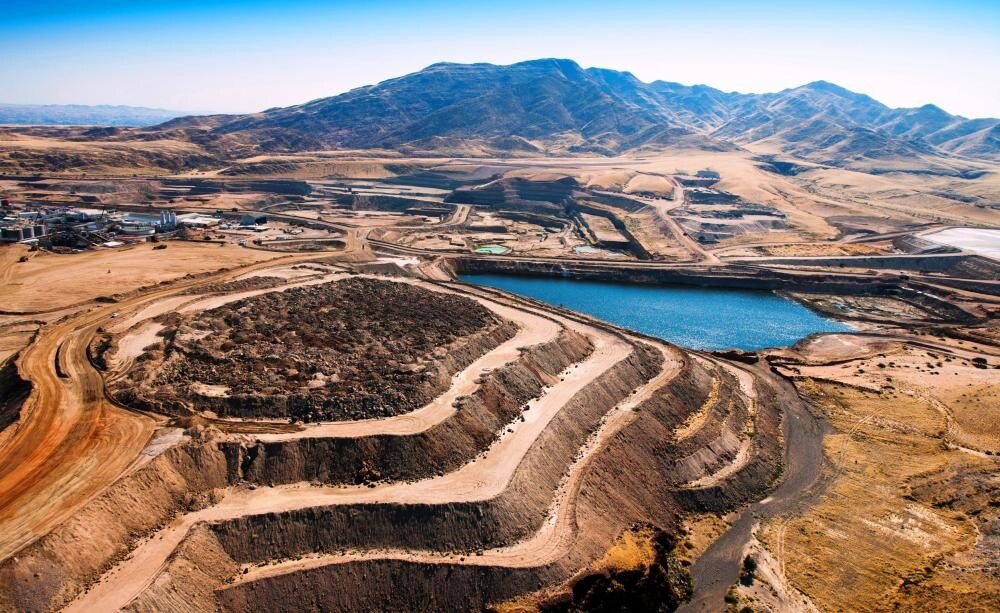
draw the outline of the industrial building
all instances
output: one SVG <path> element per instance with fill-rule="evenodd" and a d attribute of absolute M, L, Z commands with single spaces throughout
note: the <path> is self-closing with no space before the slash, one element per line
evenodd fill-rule
<path fill-rule="evenodd" d="M 177 215 L 173 216 L 176 224 L 177 225 L 193 228 L 206 228 L 218 226 L 220 223 L 220 219 L 216 217 L 208 216 L 197 213 L 186 213 L 188 214 Z"/>
<path fill-rule="evenodd" d="M 31 211 L 17 210 L 9 199 L 3 199 L 0 203 L 3 215 L 0 219 L 0 240 L 7 242 L 19 242 L 37 239 L 46 235 L 47 229 L 45 222 L 45 214 L 41 211 Z"/>
<path fill-rule="evenodd" d="M 134 213 L 130 213 L 121 218 L 117 231 L 122 234 L 133 236 L 148 236 L 158 233 L 170 232 L 176 229 L 178 223 L 176 213 L 172 211 L 162 211 L 157 215 Z"/>
<path fill-rule="evenodd" d="M 255 226 L 267 224 L 268 220 L 267 216 L 263 214 L 253 213 L 246 213 L 242 215 L 239 224 L 241 226 Z"/>
<path fill-rule="evenodd" d="M 46 228 L 45 224 L 33 224 L 21 222 L 15 225 L 7 225 L 0 228 L 0 239 L 7 241 L 13 241 L 18 242 L 26 240 L 40 238 L 46 235 Z"/>
<path fill-rule="evenodd" d="M 159 227 L 164 231 L 173 230 L 177 225 L 177 214 L 173 211 L 161 211 L 160 216 Z"/>
<path fill-rule="evenodd" d="M 258 213 L 244 213 L 241 218 L 238 227 L 241 229 L 247 229 L 257 231 L 264 231 L 268 229 L 268 219 L 266 215 Z"/>

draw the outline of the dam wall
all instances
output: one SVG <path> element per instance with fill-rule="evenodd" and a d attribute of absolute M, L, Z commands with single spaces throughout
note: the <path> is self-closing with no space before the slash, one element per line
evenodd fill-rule
<path fill-rule="evenodd" d="M 890 279 L 874 281 L 854 276 L 833 273 L 793 274 L 751 267 L 681 267 L 661 268 L 598 264 L 566 263 L 489 258 L 462 257 L 454 260 L 456 273 L 484 273 L 567 278 L 574 279 L 635 283 L 742 289 L 783 290 L 824 293 L 865 294 L 885 294 L 900 287 L 900 282 Z"/>
<path fill-rule="evenodd" d="M 921 255 L 908 255 L 827 257 L 770 258 L 745 262 L 763 265 L 772 265 L 806 267 L 829 267 L 862 268 L 878 270 L 903 270 L 932 273 L 946 273 L 958 276 L 980 279 L 995 278 L 1000 271 L 1000 265 L 980 256 L 961 254 L 929 254 Z"/>

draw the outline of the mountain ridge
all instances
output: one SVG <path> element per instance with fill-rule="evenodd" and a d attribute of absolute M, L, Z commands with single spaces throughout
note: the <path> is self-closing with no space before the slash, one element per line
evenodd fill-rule
<path fill-rule="evenodd" d="M 80 125 L 110 127 L 141 127 L 155 125 L 168 120 L 184 116 L 189 113 L 158 108 L 123 105 L 39 104 L 26 104 L 0 103 L 0 124 L 15 125 L 36 125 L 43 126 Z"/>
<path fill-rule="evenodd" d="M 416 72 L 289 107 L 280 107 L 246 115 L 196 116 L 171 120 L 153 130 L 183 130 L 209 147 L 214 143 L 267 152 L 355 148 L 419 149 L 451 144 L 474 144 L 487 150 L 506 151 L 513 143 L 527 150 L 611 155 L 647 147 L 679 145 L 716 150 L 764 144 L 806 159 L 835 164 L 860 159 L 906 158 L 937 155 L 1000 159 L 1000 119 L 969 119 L 948 113 L 932 104 L 911 108 L 891 108 L 868 96 L 822 80 L 772 93 L 750 94 L 723 91 L 704 84 L 686 85 L 661 80 L 645 83 L 629 72 L 600 68 L 584 68 L 570 59 L 546 58 L 507 65 L 438 62 Z"/>

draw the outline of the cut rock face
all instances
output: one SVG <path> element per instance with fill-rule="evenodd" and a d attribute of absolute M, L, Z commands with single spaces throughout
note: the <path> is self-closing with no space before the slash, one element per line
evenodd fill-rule
<path fill-rule="evenodd" d="M 188 306 L 158 318 L 157 343 L 143 335 L 133 364 L 107 379 L 117 397 L 130 393 L 133 405 L 179 414 L 209 410 L 224 416 L 252 418 L 238 424 L 196 416 L 175 420 L 178 440 L 34 545 L 0 566 L 0 584 L 19 586 L 31 576 L 32 592 L 0 589 L 0 609 L 135 610 L 374 610 L 475 610 L 514 603 L 531 610 L 646 609 L 649 602 L 678 602 L 688 595 L 687 573 L 672 557 L 684 511 L 725 510 L 766 491 L 776 476 L 759 465 L 777 467 L 779 409 L 761 375 L 707 356 L 693 357 L 676 348 L 493 290 L 356 276 L 253 294 L 242 285 L 227 286 L 230 301 L 199 312 Z M 339 422 L 270 430 L 262 417 L 317 419 Z M 76 544 L 85 531 L 90 544 L 84 557 Z"/>

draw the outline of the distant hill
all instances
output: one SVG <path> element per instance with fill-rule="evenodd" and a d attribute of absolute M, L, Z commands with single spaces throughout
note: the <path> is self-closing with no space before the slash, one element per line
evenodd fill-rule
<path fill-rule="evenodd" d="M 105 105 L 90 106 L 84 105 L 29 105 L 0 103 L 0 124 L 31 125 L 49 126 L 56 125 L 74 125 L 124 127 L 134 126 L 138 127 L 154 125 L 187 114 L 182 112 L 151 108 L 140 107 Z"/>
<path fill-rule="evenodd" d="M 893 109 L 867 96 L 821 80 L 775 93 L 747 94 L 726 92 L 704 85 L 691 86 L 661 81 L 646 84 L 627 72 L 581 67 L 570 59 L 543 59 L 508 65 L 439 63 L 408 75 L 295 106 L 269 109 L 255 114 L 181 117 L 138 132 L 144 139 L 174 138 L 196 142 L 217 157 L 231 158 L 263 152 L 288 152 L 347 148 L 479 154 L 585 153 L 607 155 L 630 151 L 678 146 L 721 151 L 755 144 L 764 152 L 778 152 L 825 164 L 887 167 L 956 156 L 1000 160 L 1000 119 L 969 119 L 952 115 L 935 106 Z"/>
<path fill-rule="evenodd" d="M 419 72 L 302 105 L 268 110 L 253 115 L 173 120 L 160 128 L 205 130 L 230 145 L 234 142 L 251 144 L 267 151 L 377 147 L 434 149 L 483 147 L 489 150 L 514 153 L 553 150 L 572 152 L 614 153 L 656 142 L 675 143 L 689 139 L 698 146 L 729 148 L 733 145 L 716 141 L 675 114 L 651 88 L 628 73 L 596 69 L 583 69 L 573 61 L 552 59 L 502 66 L 487 64 L 435 64 Z"/>

